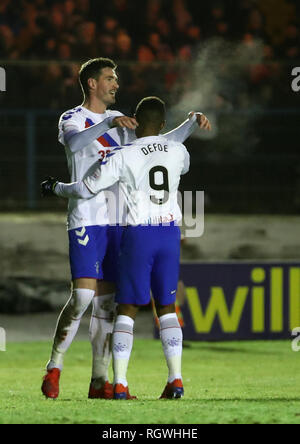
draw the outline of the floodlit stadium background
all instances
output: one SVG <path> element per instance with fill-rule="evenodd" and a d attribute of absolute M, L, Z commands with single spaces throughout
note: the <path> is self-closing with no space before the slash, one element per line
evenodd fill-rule
<path fill-rule="evenodd" d="M 191 155 L 191 171 L 182 181 L 182 190 L 205 190 L 205 235 L 200 239 L 188 240 L 183 247 L 183 260 L 218 261 L 239 260 L 299 261 L 300 157 L 299 153 L 300 125 L 300 93 L 292 90 L 292 69 L 300 65 L 299 3 L 291 0 L 196 1 L 192 0 L 114 0 L 103 2 L 95 0 L 19 1 L 2 0 L 0 6 L 0 65 L 6 71 L 6 92 L 0 92 L 1 151 L 0 172 L 1 245 L 2 255 L 0 262 L 3 273 L 0 292 L 2 311 L 7 313 L 45 311 L 66 301 L 68 274 L 68 261 L 64 222 L 66 203 L 62 200 L 41 200 L 39 193 L 39 182 L 49 174 L 68 182 L 68 174 L 64 151 L 57 141 L 57 121 L 62 112 L 81 103 L 81 93 L 77 79 L 79 65 L 92 57 L 105 56 L 117 60 L 120 83 L 116 109 L 130 115 L 138 101 L 146 95 L 158 95 L 168 103 L 168 129 L 178 125 L 191 110 L 205 112 L 215 128 L 210 136 L 195 133 L 186 143 Z M 53 299 L 49 298 L 49 281 L 54 282 Z M 40 300 L 35 297 L 37 287 Z"/>

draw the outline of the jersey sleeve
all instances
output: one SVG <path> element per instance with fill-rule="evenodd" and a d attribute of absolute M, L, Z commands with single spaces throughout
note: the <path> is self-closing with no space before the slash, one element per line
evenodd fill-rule
<path fill-rule="evenodd" d="M 80 116 L 80 112 L 77 111 L 79 110 L 74 109 L 66 112 L 62 114 L 59 120 L 58 128 L 59 130 L 58 139 L 61 144 L 66 145 L 69 134 L 72 134 L 81 131 L 82 127 L 82 117 Z"/>
<path fill-rule="evenodd" d="M 162 135 L 168 139 L 168 140 L 182 143 L 189 138 L 194 131 L 197 127 L 197 120 L 196 115 L 199 114 L 203 114 L 198 112 L 190 119 L 190 117 L 179 126 L 171 131 L 165 134 Z"/>
<path fill-rule="evenodd" d="M 83 199 L 89 199 L 95 196 L 91 193 L 83 182 L 77 182 L 66 184 L 67 183 L 58 182 L 55 186 L 54 192 L 57 196 L 70 199 L 70 198 Z"/>
<path fill-rule="evenodd" d="M 121 152 L 122 148 L 118 147 L 106 156 L 105 160 L 97 167 L 93 174 L 84 179 L 83 181 L 88 189 L 91 193 L 96 194 L 100 191 L 107 188 L 111 186 L 115 183 L 119 181 L 123 173 L 124 165 L 123 157 Z"/>
<path fill-rule="evenodd" d="M 70 151 L 74 153 L 78 151 L 91 144 L 95 140 L 111 128 L 114 118 L 123 115 L 118 112 L 111 113 L 111 115 L 101 122 L 90 127 L 82 130 L 82 118 L 79 111 L 69 111 L 61 116 L 59 124 L 59 142 L 68 147 Z"/>

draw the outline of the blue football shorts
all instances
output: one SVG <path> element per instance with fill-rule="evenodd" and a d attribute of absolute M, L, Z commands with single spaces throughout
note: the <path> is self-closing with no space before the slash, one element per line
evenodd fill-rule
<path fill-rule="evenodd" d="M 124 227 L 118 226 L 92 226 L 84 227 L 69 231 L 69 252 L 72 280 L 82 278 L 86 278 L 116 282 L 117 278 L 118 261 L 122 236 Z"/>
<path fill-rule="evenodd" d="M 116 283 L 118 275 L 118 264 L 121 245 L 122 238 L 125 226 L 117 225 L 115 226 L 107 226 L 107 250 L 103 262 L 103 279 L 108 282 L 112 282 Z"/>
<path fill-rule="evenodd" d="M 116 302 L 120 304 L 147 305 L 150 301 L 150 288 L 154 299 L 159 305 L 166 306 L 174 303 L 176 299 L 176 295 L 179 276 L 180 258 L 180 244 L 181 234 L 178 226 L 173 223 L 169 226 L 131 226 L 124 229 L 119 260 L 117 287 Z"/>
<path fill-rule="evenodd" d="M 107 237 L 107 226 L 89 226 L 68 231 L 69 239 L 69 256 L 72 280 L 82 278 L 87 278 L 100 280 L 103 279 L 103 262 L 107 249 L 108 238 Z"/>

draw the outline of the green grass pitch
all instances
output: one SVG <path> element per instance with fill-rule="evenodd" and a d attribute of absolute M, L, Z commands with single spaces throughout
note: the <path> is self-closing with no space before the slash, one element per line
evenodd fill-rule
<path fill-rule="evenodd" d="M 191 349 L 185 348 L 183 354 L 183 372 L 185 391 L 185 397 L 180 400 L 158 400 L 166 381 L 167 373 L 160 341 L 136 339 L 128 372 L 128 379 L 131 393 L 138 396 L 139 401 L 120 401 L 88 400 L 87 395 L 90 377 L 91 357 L 90 344 L 86 342 L 74 342 L 65 359 L 65 366 L 61 379 L 61 392 L 58 401 L 45 400 L 40 390 L 43 368 L 48 357 L 51 344 L 43 342 L 18 344 L 8 343 L 6 352 L 0 352 L 0 423 L 50 424 L 55 423 L 122 424 L 191 424 L 214 423 L 300 423 L 300 353 L 292 352 L 290 341 L 276 341 L 212 343 L 191 343 Z"/>

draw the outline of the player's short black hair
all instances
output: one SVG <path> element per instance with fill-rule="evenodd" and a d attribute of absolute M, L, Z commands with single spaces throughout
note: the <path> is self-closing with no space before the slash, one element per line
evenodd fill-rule
<path fill-rule="evenodd" d="M 165 102 L 157 97 L 153 96 L 151 97 L 147 97 L 141 100 L 137 106 L 135 113 L 135 116 L 139 124 L 143 126 L 150 125 L 159 127 L 163 123 L 165 122 L 166 118 L 166 111 Z"/>
<path fill-rule="evenodd" d="M 81 66 L 79 73 L 79 82 L 84 94 L 89 96 L 88 79 L 91 78 L 97 79 L 101 73 L 101 70 L 105 68 L 112 68 L 114 71 L 117 67 L 114 61 L 108 58 L 96 58 L 88 61 Z"/>

